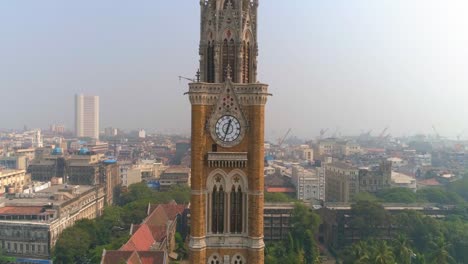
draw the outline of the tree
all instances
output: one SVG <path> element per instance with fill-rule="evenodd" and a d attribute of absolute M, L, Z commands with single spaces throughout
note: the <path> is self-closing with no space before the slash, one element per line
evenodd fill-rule
<path fill-rule="evenodd" d="M 359 234 L 361 238 L 368 238 L 372 236 L 376 236 L 381 230 L 381 228 L 388 225 L 387 221 L 388 221 L 390 217 L 383 207 L 383 206 L 376 202 L 366 201 L 358 201 L 357 203 L 353 204 L 351 209 L 351 213 L 353 217 L 351 221 L 351 227 L 356 230 Z"/>
<path fill-rule="evenodd" d="M 388 189 L 385 189 L 379 192 L 378 192 L 377 196 L 384 202 L 393 203 L 413 203 L 418 202 L 418 198 L 415 192 L 407 188 L 392 188 Z"/>
<path fill-rule="evenodd" d="M 2 251 L 0 248 L 0 264 L 9 264 L 16 263 L 16 258 L 4 255 L 3 249 Z"/>
<path fill-rule="evenodd" d="M 432 250 L 433 250 L 432 254 L 430 254 L 430 262 L 428 263 L 435 264 L 444 264 L 455 263 L 455 260 L 450 255 L 448 249 L 451 245 L 444 240 L 443 237 L 438 237 L 435 241 L 431 241 Z"/>
<path fill-rule="evenodd" d="M 463 199 L 457 194 L 452 192 L 447 191 L 441 188 L 428 188 L 417 191 L 417 194 L 420 199 L 431 203 L 450 204 L 459 204 L 463 203 Z"/>
<path fill-rule="evenodd" d="M 449 190 L 456 193 L 462 197 L 466 201 L 468 201 L 468 174 L 466 175 L 465 175 L 463 179 L 450 183 L 448 187 Z"/>
<path fill-rule="evenodd" d="M 87 255 L 92 241 L 90 235 L 84 230 L 80 228 L 71 228 L 67 229 L 62 233 L 57 242 L 54 251 L 54 257 L 55 255 L 54 263 L 62 264 L 75 263 L 87 263 Z"/>
<path fill-rule="evenodd" d="M 304 255 L 305 264 L 310 264 L 319 263 L 319 255 L 317 247 L 315 241 L 314 235 L 311 229 L 309 229 L 306 231 L 304 243 L 303 245 Z"/>
<path fill-rule="evenodd" d="M 386 241 L 379 241 L 376 248 L 375 255 L 373 258 L 374 259 L 373 263 L 378 264 L 395 264 L 394 253 L 393 255 L 392 248 L 387 245 Z"/>
<path fill-rule="evenodd" d="M 317 230 L 320 223 L 320 217 L 310 209 L 302 203 L 296 201 L 294 208 L 290 221 L 293 238 L 297 241 L 304 241 L 306 237 L 306 230 L 310 230 L 315 233 Z"/>
<path fill-rule="evenodd" d="M 265 201 L 268 202 L 283 203 L 290 202 L 294 201 L 294 199 L 283 193 L 273 193 L 265 192 Z"/>
<path fill-rule="evenodd" d="M 374 195 L 370 193 L 366 192 L 360 192 L 353 196 L 353 200 L 354 202 L 365 201 L 378 202 L 379 199 Z"/>
<path fill-rule="evenodd" d="M 413 252 L 412 251 L 409 244 L 409 240 L 407 238 L 404 234 L 399 234 L 396 239 L 393 240 L 394 250 L 395 259 L 397 263 L 402 264 L 410 264 Z"/>
<path fill-rule="evenodd" d="M 185 259 L 188 255 L 188 250 L 180 233 L 176 232 L 175 236 L 176 246 L 177 244 L 176 252 L 178 253 L 179 257 L 179 259 Z"/>

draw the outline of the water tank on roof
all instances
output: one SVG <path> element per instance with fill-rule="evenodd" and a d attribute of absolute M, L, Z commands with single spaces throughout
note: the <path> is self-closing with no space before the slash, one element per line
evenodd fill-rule
<path fill-rule="evenodd" d="M 85 155 L 89 154 L 89 150 L 86 148 L 81 148 L 79 151 L 79 155 Z"/>
<path fill-rule="evenodd" d="M 106 164 L 113 164 L 117 163 L 117 160 L 113 159 L 108 159 L 103 161 L 105 165 Z"/>
<path fill-rule="evenodd" d="M 59 155 L 63 154 L 63 149 L 58 147 L 57 147 L 53 149 L 52 154 L 53 155 Z"/>

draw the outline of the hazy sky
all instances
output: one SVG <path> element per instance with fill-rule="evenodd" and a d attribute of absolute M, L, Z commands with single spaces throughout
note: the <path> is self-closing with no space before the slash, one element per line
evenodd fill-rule
<path fill-rule="evenodd" d="M 464 0 L 286 0 L 260 0 L 259 27 L 259 80 L 270 85 L 270 90 L 274 95 L 267 104 L 267 136 L 276 138 L 291 128 L 294 135 L 310 138 L 315 137 L 321 128 L 339 129 L 343 134 L 356 133 L 373 128 L 376 135 L 387 125 L 393 135 L 432 131 L 434 124 L 442 135 L 453 136 L 467 129 L 464 137 L 468 138 L 468 18 L 468 1 Z M 0 1 L 0 128 L 45 127 L 52 123 L 65 123 L 69 128 L 73 127 L 73 97 L 75 93 L 95 94 L 101 96 L 101 127 L 140 128 L 169 132 L 188 132 L 190 125 L 190 103 L 183 93 L 188 89 L 185 81 L 179 82 L 177 75 L 193 76 L 198 66 L 199 16 L 199 0 L 142 0 L 134 1 L 112 0 L 86 0 L 74 1 L 52 0 Z"/>

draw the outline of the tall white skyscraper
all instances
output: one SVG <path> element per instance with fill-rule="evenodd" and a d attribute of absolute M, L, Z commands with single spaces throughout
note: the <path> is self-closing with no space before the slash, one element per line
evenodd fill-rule
<path fill-rule="evenodd" d="M 78 137 L 88 137 L 96 139 L 100 138 L 99 137 L 99 96 L 86 96 L 81 94 L 75 96 L 75 135 Z"/>

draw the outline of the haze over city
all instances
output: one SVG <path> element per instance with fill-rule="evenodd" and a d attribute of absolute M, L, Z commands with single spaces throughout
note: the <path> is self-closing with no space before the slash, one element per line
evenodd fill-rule
<path fill-rule="evenodd" d="M 391 1 L 316 1 L 304 0 L 288 1 L 271 0 L 261 3 L 259 20 L 259 80 L 269 84 L 272 94 L 267 107 L 266 136 L 275 138 L 282 135 L 290 127 L 293 135 L 308 138 L 316 136 L 321 128 L 339 129 L 342 134 L 356 134 L 372 129 L 378 134 L 385 126 L 393 136 L 416 133 L 432 133 L 432 125 L 436 126 L 441 135 L 454 137 L 466 129 L 468 86 L 468 38 L 466 34 L 468 3 L 464 1 L 399 0 Z M 199 21 L 199 1 L 85 1 L 74 2 L 52 1 L 11 1 L 0 3 L 0 56 L 1 128 L 45 127 L 54 122 L 63 123 L 73 129 L 73 98 L 76 93 L 99 95 L 101 100 L 101 127 L 112 126 L 127 129 L 140 127 L 165 132 L 189 133 L 190 121 L 188 98 L 182 94 L 187 91 L 187 81 L 178 79 L 179 75 L 193 78 L 198 67 L 198 57 Z"/>

